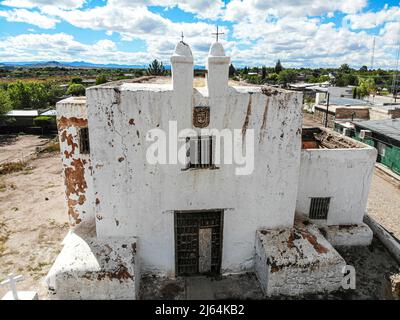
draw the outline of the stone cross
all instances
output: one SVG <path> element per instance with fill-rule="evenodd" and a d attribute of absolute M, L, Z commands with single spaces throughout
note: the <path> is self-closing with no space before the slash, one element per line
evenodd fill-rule
<path fill-rule="evenodd" d="M 224 34 L 225 33 L 221 33 L 219 32 L 219 28 L 217 25 L 217 29 L 216 33 L 212 33 L 212 35 L 216 35 L 216 42 L 218 42 L 219 36 L 220 35 Z"/>
<path fill-rule="evenodd" d="M 1 282 L 1 285 L 4 285 L 9 284 L 14 300 L 18 300 L 18 295 L 16 285 L 17 282 L 22 280 L 22 275 L 14 276 L 14 274 L 13 273 L 9 273 L 7 279 Z"/>

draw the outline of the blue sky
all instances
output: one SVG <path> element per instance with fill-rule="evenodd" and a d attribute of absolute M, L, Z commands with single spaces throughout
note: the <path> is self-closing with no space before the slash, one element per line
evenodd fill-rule
<path fill-rule="evenodd" d="M 279 58 L 285 66 L 302 67 L 334 67 L 346 62 L 354 67 L 371 66 L 372 43 L 375 36 L 375 52 L 374 67 L 390 68 L 395 66 L 396 49 L 400 36 L 400 14 L 399 1 L 359 0 L 225 0 L 208 1 L 204 0 L 66 0 L 0 0 L 0 62 L 11 61 L 44 61 L 48 60 L 71 61 L 84 61 L 98 63 L 145 64 L 155 58 L 160 59 L 167 63 L 176 43 L 180 40 L 181 30 L 185 35 L 185 41 L 191 46 L 196 63 L 203 65 L 209 46 L 214 39 L 211 34 L 218 24 L 222 30 L 221 42 L 235 65 L 274 65 Z"/>

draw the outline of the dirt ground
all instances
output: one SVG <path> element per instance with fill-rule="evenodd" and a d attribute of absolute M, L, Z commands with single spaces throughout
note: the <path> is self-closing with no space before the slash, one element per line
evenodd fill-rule
<path fill-rule="evenodd" d="M 67 217 L 64 194 L 64 188 L 61 173 L 61 161 L 58 153 L 45 154 L 37 159 L 30 161 L 27 168 L 22 171 L 6 175 L 0 175 L 0 280 L 4 279 L 11 272 L 23 275 L 24 279 L 18 284 L 18 290 L 34 290 L 38 292 L 40 299 L 46 298 L 45 288 L 42 282 L 59 252 L 61 248 L 61 242 L 68 230 Z M 36 146 L 47 141 L 31 136 L 23 136 L 15 140 L 16 145 L 8 145 L 0 148 L 1 157 L 8 152 L 7 161 L 14 160 L 12 150 L 34 150 Z M 0 296 L 4 295 L 7 290 L 5 286 L 0 286 Z M 14 153 L 15 158 L 18 158 L 18 153 Z"/>
<path fill-rule="evenodd" d="M 43 283 L 44 278 L 61 249 L 61 241 L 68 232 L 67 215 L 65 204 L 63 179 L 61 173 L 62 168 L 59 154 L 57 153 L 45 154 L 36 159 L 30 161 L 27 168 L 20 172 L 0 176 L 0 280 L 4 279 L 8 273 L 13 272 L 23 275 L 24 279 L 17 285 L 20 290 L 34 290 L 38 292 L 40 299 L 45 299 L 47 295 Z M 396 271 L 396 264 L 380 243 L 375 240 L 373 246 L 366 248 L 344 250 L 340 252 L 347 261 L 359 266 L 362 278 L 361 283 L 365 289 L 356 295 L 352 294 L 352 298 L 369 297 L 382 297 L 380 284 L 384 273 Z M 368 204 L 369 214 L 397 237 L 400 238 L 400 184 L 384 173 L 376 170 L 373 179 Z M 49 140 L 33 136 L 26 135 L 8 138 L 0 136 L 0 162 L 19 160 L 22 152 L 24 156 L 34 152 L 38 146 L 42 146 Z M 197 290 L 198 282 L 185 283 L 185 293 L 186 297 Z M 251 284 L 254 277 L 240 278 L 238 283 L 247 282 Z M 0 287 L 0 297 L 4 295 L 8 288 Z M 202 288 L 207 291 L 207 295 L 214 294 L 203 284 Z M 254 296 L 260 298 L 259 291 L 255 290 Z M 174 285 L 170 285 L 172 291 L 177 290 Z M 232 292 L 232 297 L 236 295 L 238 289 Z M 228 280 L 219 283 L 229 283 L 232 279 Z M 218 298 L 225 299 L 219 292 Z M 307 121 L 312 127 L 313 121 Z M 368 274 L 377 275 L 371 278 Z"/>
<path fill-rule="evenodd" d="M 375 172 L 373 178 L 369 195 L 367 209 L 368 214 L 395 236 L 398 239 L 400 239 L 400 182 L 391 177 L 377 168 L 375 168 Z"/>
<path fill-rule="evenodd" d="M 31 155 L 35 153 L 37 147 L 41 147 L 45 145 L 49 139 L 38 136 L 32 135 L 0 135 L 0 163 L 9 162 L 11 161 L 22 160 Z"/>

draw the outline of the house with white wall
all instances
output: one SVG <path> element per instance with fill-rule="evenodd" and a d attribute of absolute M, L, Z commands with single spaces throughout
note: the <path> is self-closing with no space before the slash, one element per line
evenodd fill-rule
<path fill-rule="evenodd" d="M 172 79 L 171 84 L 139 82 L 125 80 L 92 87 L 87 90 L 86 97 L 65 99 L 57 104 L 57 115 L 68 210 L 71 231 L 64 241 L 64 247 L 47 276 L 47 286 L 55 299 L 138 299 L 142 274 L 173 278 L 197 275 L 220 275 L 255 271 L 266 295 L 283 294 L 293 295 L 304 293 L 336 290 L 340 287 L 344 260 L 334 249 L 334 245 L 365 245 L 371 242 L 372 233 L 363 221 L 376 152 L 373 148 L 358 142 L 344 144 L 342 138 L 329 131 L 313 132 L 309 137 L 312 148 L 302 148 L 302 93 L 259 86 L 228 86 L 228 72 L 230 60 L 220 42 L 212 43 L 206 62 L 206 87 L 193 87 L 193 58 L 189 45 L 180 41 L 171 57 Z"/>

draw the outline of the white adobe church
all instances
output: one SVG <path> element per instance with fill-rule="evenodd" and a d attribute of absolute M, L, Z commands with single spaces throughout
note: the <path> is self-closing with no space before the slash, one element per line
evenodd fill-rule
<path fill-rule="evenodd" d="M 193 57 L 189 46 L 181 40 L 171 58 L 172 84 L 116 82 L 88 88 L 86 97 L 72 97 L 57 103 L 57 115 L 68 211 L 72 230 L 64 241 L 64 247 L 47 276 L 46 282 L 55 299 L 138 299 L 141 275 L 148 274 L 171 278 L 203 274 L 231 274 L 251 271 L 255 272 L 266 295 L 285 294 L 289 295 L 336 290 L 341 284 L 344 260 L 333 247 L 337 245 L 368 245 L 372 239 L 372 232 L 363 222 L 376 153 L 375 148 L 322 129 L 302 133 L 302 93 L 259 86 L 228 86 L 228 73 L 230 58 L 226 56 L 222 44 L 218 42 L 212 43 L 206 62 L 206 87 L 193 87 Z M 239 129 L 243 140 L 251 133 L 254 137 L 254 168 L 249 175 L 236 175 L 234 164 L 214 163 L 215 137 L 188 138 L 178 143 L 187 145 L 187 165 L 148 163 L 146 156 L 150 143 L 148 133 L 155 128 L 169 132 L 169 121 L 176 121 L 178 131 L 189 128 L 201 135 L 201 129 Z"/>

